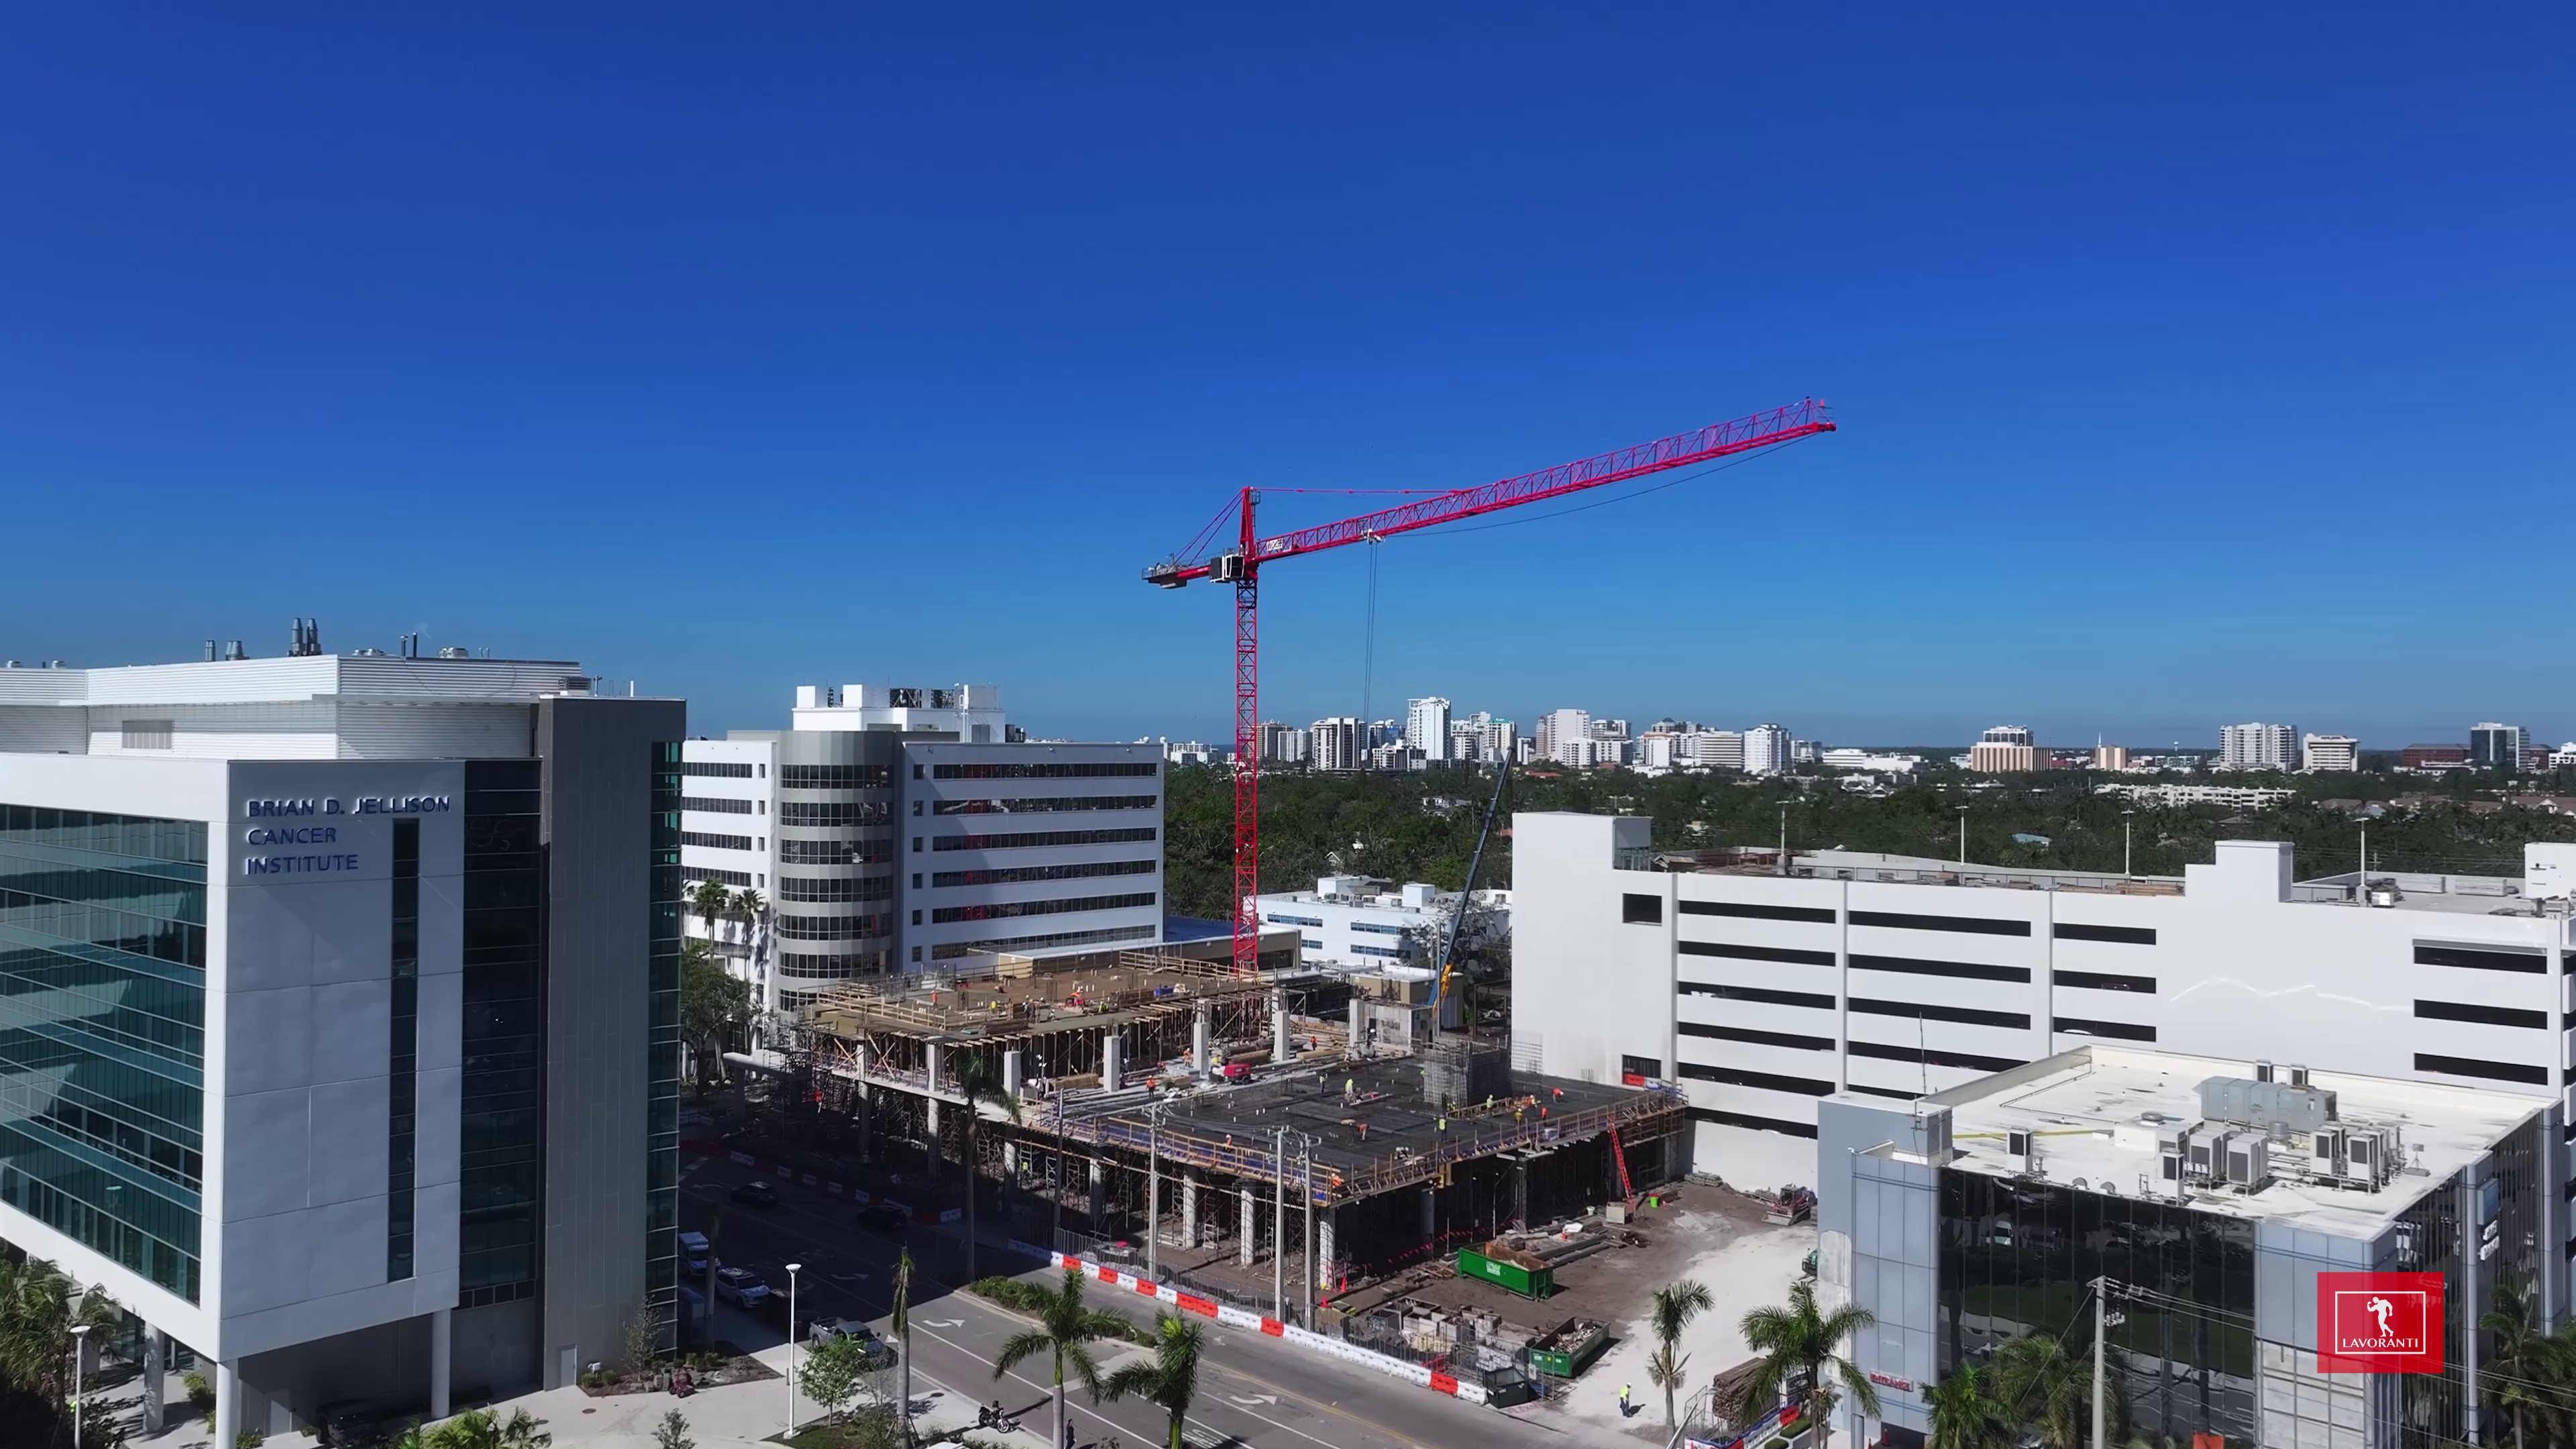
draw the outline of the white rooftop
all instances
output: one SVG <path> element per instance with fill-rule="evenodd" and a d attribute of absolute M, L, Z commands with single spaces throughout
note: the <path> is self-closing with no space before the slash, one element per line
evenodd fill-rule
<path fill-rule="evenodd" d="M 91 668 L 0 668 L 0 705 L 67 708 L 296 702 L 352 698 L 382 701 L 531 703 L 548 695 L 591 690 L 593 682 L 575 661 L 425 658 L 380 654 L 326 654 Z"/>
<path fill-rule="evenodd" d="M 2253 1062 L 2093 1044 L 1921 1099 L 1952 1110 L 1953 1168 L 2007 1177 L 2015 1172 L 2004 1135 L 2009 1129 L 2034 1131 L 2038 1174 L 2049 1182 L 2070 1186 L 2075 1180 L 2116 1195 L 2171 1194 L 2171 1185 L 2159 1181 L 2158 1131 L 2203 1121 L 2198 1086 L 2211 1077 L 2253 1078 Z M 2394 1079 L 2312 1070 L 2309 1084 L 2336 1093 L 2338 1120 L 2344 1124 L 2397 1125 L 2410 1166 L 2376 1193 L 2281 1179 L 2258 1192 L 2192 1191 L 2194 1208 L 2241 1217 L 2282 1219 L 2341 1236 L 2367 1237 L 2548 1105 L 2545 1098 Z M 2276 1143 L 2276 1162 L 2298 1156 Z"/>

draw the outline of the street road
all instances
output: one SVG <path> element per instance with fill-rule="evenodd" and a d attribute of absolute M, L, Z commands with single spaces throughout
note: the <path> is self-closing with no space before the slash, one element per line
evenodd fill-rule
<path fill-rule="evenodd" d="M 995 1399 L 1042 1438 L 1052 1425 L 1050 1362 L 1032 1359 L 998 1382 L 992 1364 L 1001 1343 L 1028 1323 L 983 1299 L 927 1279 L 924 1271 L 959 1262 L 963 1239 L 956 1227 L 910 1226 L 901 1238 L 860 1228 L 855 1204 L 780 1181 L 781 1204 L 767 1209 L 726 1201 L 731 1187 L 761 1174 L 723 1158 L 684 1154 L 680 1211 L 683 1228 L 705 1230 L 712 1211 L 721 1217 L 715 1252 L 721 1263 L 757 1270 L 783 1296 L 787 1287 L 784 1262 L 801 1262 L 796 1306 L 803 1315 L 863 1317 L 885 1332 L 893 1261 L 908 1237 L 916 1262 L 911 1324 L 917 1399 L 931 1391 L 923 1379 L 977 1404 Z M 1533 1421 L 1457 1400 L 1241 1330 L 1202 1320 L 1208 1342 L 1200 1396 L 1190 1415 L 1190 1439 L 1203 1449 L 1230 1443 L 1264 1449 L 1397 1449 L 1474 1443 L 1481 1449 L 1560 1449 L 1601 1440 L 1599 1430 L 1546 1416 Z M 1167 1418 L 1159 1408 L 1133 1401 L 1095 1406 L 1076 1388 L 1068 1399 L 1078 1445 L 1115 1439 L 1139 1449 L 1163 1443 Z M 749 1350 L 778 1342 L 775 1329 L 720 1303 L 716 1335 Z M 1148 1323 L 1157 1304 L 1093 1286 L 1094 1303 Z M 987 1245 L 983 1267 L 991 1273 L 1021 1260 Z M 1096 1344 L 1102 1363 L 1138 1349 Z M 1042 1268 L 1020 1275 L 1029 1282 L 1048 1282 L 1056 1271 Z"/>

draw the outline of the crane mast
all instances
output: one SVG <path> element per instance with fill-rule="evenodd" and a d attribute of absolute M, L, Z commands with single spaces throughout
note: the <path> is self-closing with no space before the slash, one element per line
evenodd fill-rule
<path fill-rule="evenodd" d="M 1257 489 L 1239 490 L 1235 547 L 1196 558 L 1170 557 L 1143 570 L 1145 582 L 1172 589 L 1203 579 L 1235 586 L 1235 696 L 1232 969 L 1242 977 L 1258 971 L 1258 795 L 1259 791 L 1258 578 L 1263 566 L 1299 556 L 1446 524 L 1833 431 L 1836 426 L 1824 404 L 1809 398 L 1800 403 L 1488 484 L 1434 494 L 1401 505 L 1266 538 L 1256 532 Z M 1368 721 L 1361 721 L 1363 752 Z"/>

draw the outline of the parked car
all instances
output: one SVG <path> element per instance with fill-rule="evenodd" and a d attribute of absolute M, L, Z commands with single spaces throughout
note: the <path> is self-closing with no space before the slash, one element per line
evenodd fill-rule
<path fill-rule="evenodd" d="M 725 1267 L 716 1272 L 716 1290 L 719 1297 L 730 1301 L 740 1308 L 751 1309 L 770 1296 L 771 1290 L 762 1277 L 747 1269 L 736 1267 Z"/>
<path fill-rule="evenodd" d="M 863 1321 L 847 1318 L 827 1317 L 815 1319 L 810 1325 L 808 1335 L 810 1341 L 819 1344 L 838 1338 L 855 1339 L 872 1367 L 891 1360 L 893 1349 Z"/>
<path fill-rule="evenodd" d="M 859 1225 L 874 1231 L 892 1234 L 902 1234 L 909 1221 L 908 1213 L 893 1203 L 871 1202 L 860 1207 L 855 1219 Z"/>
<path fill-rule="evenodd" d="M 776 1207 L 780 1200 L 778 1192 L 772 1184 L 764 1180 L 756 1180 L 741 1184 L 732 1189 L 730 1196 L 731 1202 L 759 1207 Z"/>
<path fill-rule="evenodd" d="M 710 1240 L 702 1233 L 684 1230 L 677 1235 L 677 1245 L 685 1272 L 702 1275 L 706 1270 L 711 1249 Z"/>

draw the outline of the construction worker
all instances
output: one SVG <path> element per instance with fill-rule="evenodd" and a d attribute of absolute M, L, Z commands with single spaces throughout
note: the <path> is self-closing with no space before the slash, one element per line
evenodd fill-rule
<path fill-rule="evenodd" d="M 1619 1393 L 1619 1411 L 1623 1419 L 1632 1415 L 1633 1410 L 1630 1385 L 1623 1383 Z"/>

